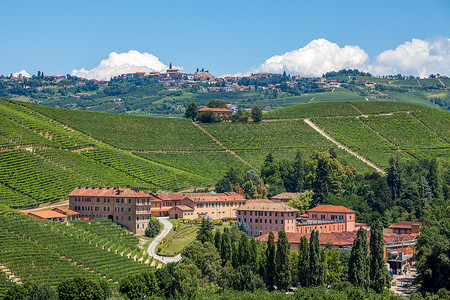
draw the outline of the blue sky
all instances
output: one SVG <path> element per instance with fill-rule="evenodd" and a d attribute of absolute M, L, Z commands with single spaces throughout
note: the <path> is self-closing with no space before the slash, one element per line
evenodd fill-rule
<path fill-rule="evenodd" d="M 122 53 L 132 50 L 154 54 L 164 64 L 171 62 L 190 73 L 198 67 L 204 67 L 216 75 L 231 74 L 258 69 L 268 58 L 304 47 L 313 40 L 322 38 L 341 47 L 348 45 L 359 46 L 368 56 L 367 64 L 383 51 L 395 48 L 413 39 L 431 40 L 450 37 L 450 1 L 383 1 L 231 1 L 50 1 L 4 1 L 0 13 L 2 23 L 2 41 L 0 49 L 0 74 L 7 74 L 24 69 L 34 75 L 39 69 L 47 74 L 65 74 L 81 68 L 93 69 L 112 52 Z"/>

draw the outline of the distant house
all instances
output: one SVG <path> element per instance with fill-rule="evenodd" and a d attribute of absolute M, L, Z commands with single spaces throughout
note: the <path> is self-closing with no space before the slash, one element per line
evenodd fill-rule
<path fill-rule="evenodd" d="M 60 213 L 66 216 L 68 221 L 71 220 L 78 220 L 80 215 L 78 212 L 72 210 L 59 207 L 58 207 L 51 210 Z"/>
<path fill-rule="evenodd" d="M 404 222 L 402 222 L 397 223 L 389 225 L 389 229 L 392 229 L 393 234 L 405 234 L 418 233 L 421 225 L 421 222 L 402 221 Z"/>
<path fill-rule="evenodd" d="M 282 202 L 286 203 L 295 197 L 296 197 L 301 194 L 299 193 L 294 193 L 284 192 L 286 193 L 281 193 L 272 197 L 271 198 L 272 201 L 277 202 Z"/>
<path fill-rule="evenodd" d="M 224 116 L 231 117 L 232 113 L 232 111 L 226 108 L 214 108 L 204 107 L 206 108 L 199 109 L 199 113 L 201 113 L 205 112 L 210 111 L 214 113 L 219 116 Z"/>

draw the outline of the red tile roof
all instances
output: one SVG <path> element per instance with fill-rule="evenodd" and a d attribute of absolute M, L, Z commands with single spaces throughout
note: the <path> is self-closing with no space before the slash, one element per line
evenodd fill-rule
<path fill-rule="evenodd" d="M 403 221 L 401 222 L 395 223 L 390 225 L 389 228 L 407 229 L 411 229 L 413 225 L 418 226 L 416 225 L 420 226 L 421 224 L 421 222 Z"/>
<path fill-rule="evenodd" d="M 225 112 L 232 113 L 232 111 L 226 108 L 212 108 L 206 107 L 201 109 L 200 109 L 197 111 L 202 112 L 210 111 L 215 112 Z"/>
<path fill-rule="evenodd" d="M 286 193 L 281 193 L 272 197 L 271 196 L 271 200 L 289 200 L 301 194 L 302 193 L 292 193 L 284 192 Z"/>
<path fill-rule="evenodd" d="M 150 195 L 141 191 L 138 189 L 131 189 L 127 188 L 123 189 L 118 187 L 89 187 L 78 187 L 73 190 L 69 195 L 75 197 L 112 197 L 110 198 L 119 197 L 125 197 L 129 198 L 138 197 L 150 197 Z"/>
<path fill-rule="evenodd" d="M 227 193 L 187 193 L 185 194 L 185 198 L 187 198 L 195 202 L 211 202 L 216 201 L 220 202 L 227 201 L 244 201 L 247 199 L 242 195 L 234 192 L 231 192 Z"/>
<path fill-rule="evenodd" d="M 265 211 L 286 212 L 298 212 L 298 210 L 291 207 L 282 202 L 273 202 L 267 203 L 255 202 L 251 202 L 237 208 L 238 211 Z"/>
<path fill-rule="evenodd" d="M 324 212 L 343 213 L 355 213 L 355 211 L 349 209 L 343 206 L 327 205 L 320 205 L 308 210 L 307 212 Z"/>
<path fill-rule="evenodd" d="M 353 232 L 337 233 L 325 233 L 319 234 L 319 240 L 321 245 L 326 245 L 327 243 L 331 243 L 335 246 L 347 246 L 352 245 L 353 241 L 356 236 L 356 231 Z M 289 242 L 292 243 L 299 244 L 301 236 L 306 236 L 309 241 L 311 234 L 307 233 L 300 233 L 286 232 L 287 237 Z M 257 240 L 264 241 L 268 241 L 268 234 L 266 234 L 256 238 Z M 278 232 L 274 232 L 275 242 L 277 242 L 278 238 Z"/>
<path fill-rule="evenodd" d="M 79 215 L 79 213 L 75 211 L 72 210 L 59 207 L 57 207 L 52 210 L 58 212 L 65 214 L 66 215 Z"/>
<path fill-rule="evenodd" d="M 55 211 L 49 210 L 37 210 L 39 211 L 35 211 L 27 212 L 28 215 L 35 217 L 39 217 L 44 219 L 61 218 L 65 218 L 66 216 L 62 214 Z"/>
<path fill-rule="evenodd" d="M 272 201 L 268 199 L 248 199 L 246 203 L 248 204 L 249 203 L 272 203 Z"/>

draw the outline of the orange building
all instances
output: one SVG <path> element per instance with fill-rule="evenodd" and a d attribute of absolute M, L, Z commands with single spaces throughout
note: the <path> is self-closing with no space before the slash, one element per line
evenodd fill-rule
<path fill-rule="evenodd" d="M 296 193 L 284 192 L 286 193 L 281 193 L 270 198 L 270 200 L 274 201 L 275 202 L 282 202 L 286 203 L 288 202 L 295 197 L 296 197 L 302 193 Z"/>
<path fill-rule="evenodd" d="M 196 219 L 204 216 L 213 219 L 236 219 L 236 209 L 246 203 L 246 200 L 244 196 L 234 192 L 227 192 L 225 193 L 189 193 L 183 194 L 184 198 L 174 206 L 169 209 L 169 218 L 175 218 Z"/>
<path fill-rule="evenodd" d="M 239 222 L 248 224 L 253 236 L 259 236 L 274 231 L 284 230 L 287 232 L 293 232 L 296 227 L 296 217 L 298 210 L 295 209 L 281 202 L 271 202 L 253 201 L 242 206 L 237 209 L 237 218 Z"/>
<path fill-rule="evenodd" d="M 394 234 L 405 234 L 418 233 L 421 225 L 421 222 L 403 221 L 404 222 L 395 223 L 390 225 L 388 229 L 391 229 Z"/>
<path fill-rule="evenodd" d="M 307 215 L 302 215 L 300 219 L 298 220 L 295 232 L 300 233 L 311 233 L 315 229 L 322 233 L 344 232 L 353 231 L 356 229 L 355 220 L 355 211 L 349 209 L 343 206 L 325 205 L 320 205 L 307 211 Z M 358 227 L 364 227 L 366 224 L 359 224 Z"/>
<path fill-rule="evenodd" d="M 150 219 L 151 215 L 151 196 L 141 191 L 137 188 L 128 189 L 124 189 L 117 187 L 110 188 L 98 187 L 77 187 L 69 195 L 69 209 L 79 213 L 80 217 L 95 218 L 106 218 L 114 221 L 122 225 L 131 231 L 137 234 L 143 235 Z"/>

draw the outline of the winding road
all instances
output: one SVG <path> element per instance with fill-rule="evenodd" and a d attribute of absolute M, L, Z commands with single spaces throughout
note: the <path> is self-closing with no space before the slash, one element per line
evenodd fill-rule
<path fill-rule="evenodd" d="M 163 228 L 161 232 L 155 238 L 150 244 L 147 251 L 148 251 L 149 255 L 163 263 L 166 264 L 170 262 L 177 262 L 181 260 L 181 254 L 178 255 L 174 257 L 169 257 L 161 256 L 156 254 L 156 250 L 162 239 L 171 232 L 173 226 L 172 224 L 168 219 L 168 217 L 157 217 L 158 221 L 163 224 Z"/>

